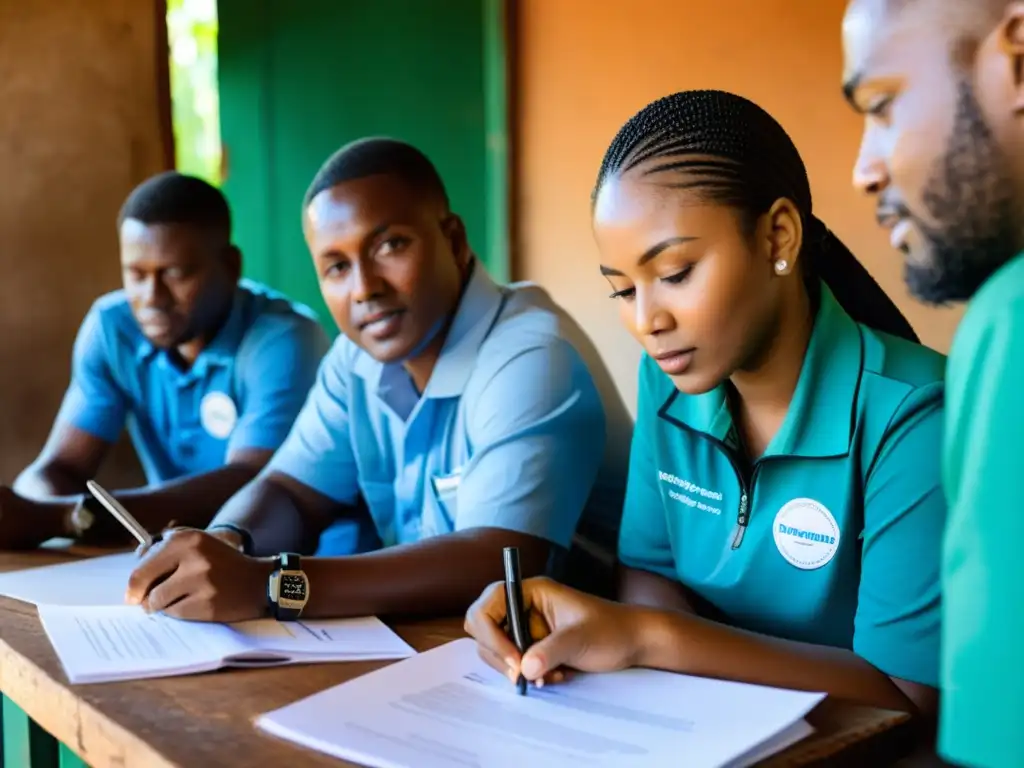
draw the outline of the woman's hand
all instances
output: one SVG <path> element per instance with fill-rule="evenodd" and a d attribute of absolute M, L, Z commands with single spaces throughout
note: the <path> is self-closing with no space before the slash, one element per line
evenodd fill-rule
<path fill-rule="evenodd" d="M 642 650 L 644 621 L 648 612 L 643 609 L 612 602 L 572 589 L 547 578 L 532 578 L 522 582 L 524 606 L 529 618 L 528 624 L 533 643 L 525 655 L 521 655 L 504 629 L 507 614 L 504 584 L 497 582 L 488 587 L 467 612 L 465 630 L 477 640 L 480 655 L 489 664 L 515 681 L 520 673 L 529 681 L 538 683 L 562 679 L 562 667 L 589 672 L 611 671 L 637 665 Z"/>

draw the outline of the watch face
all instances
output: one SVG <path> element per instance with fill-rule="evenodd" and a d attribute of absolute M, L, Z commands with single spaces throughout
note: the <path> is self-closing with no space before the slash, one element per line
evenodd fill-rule
<path fill-rule="evenodd" d="M 280 574 L 279 601 L 288 601 L 300 603 L 304 603 L 307 598 L 307 580 L 303 573 L 294 573 L 284 572 Z"/>
<path fill-rule="evenodd" d="M 91 511 L 81 504 L 72 512 L 72 525 L 77 535 L 81 536 L 92 527 L 95 520 L 94 516 Z"/>

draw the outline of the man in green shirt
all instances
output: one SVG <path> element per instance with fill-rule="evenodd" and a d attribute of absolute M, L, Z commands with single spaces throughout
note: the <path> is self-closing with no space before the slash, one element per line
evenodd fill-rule
<path fill-rule="evenodd" d="M 1018 548 L 1024 544 L 1024 446 L 1024 192 L 1024 3 L 1001 0 L 852 0 L 843 24 L 845 96 L 866 121 L 853 183 L 876 198 L 879 224 L 890 229 L 892 244 L 906 256 L 905 279 L 913 295 L 928 303 L 969 302 L 948 359 L 942 482 L 949 506 L 943 561 L 942 708 L 938 749 L 945 759 L 969 766 L 1024 766 L 1024 554 Z"/>

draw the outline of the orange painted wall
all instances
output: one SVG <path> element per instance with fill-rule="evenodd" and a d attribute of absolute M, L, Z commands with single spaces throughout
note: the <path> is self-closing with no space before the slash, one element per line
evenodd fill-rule
<path fill-rule="evenodd" d="M 604 280 L 599 276 L 589 220 L 589 195 L 604 152 L 620 125 L 652 99 L 683 89 L 718 88 L 735 92 L 758 102 L 782 123 L 800 150 L 811 177 L 816 213 L 848 244 L 901 307 L 925 343 L 946 352 L 960 311 L 928 309 L 909 298 L 902 284 L 900 258 L 874 223 L 872 204 L 854 191 L 849 183 L 860 136 L 861 122 L 846 106 L 840 94 L 841 64 L 840 23 L 846 0 L 627 0 L 519 0 L 517 14 L 516 203 L 517 251 L 515 278 L 538 281 L 581 322 L 600 350 L 629 406 L 634 407 L 639 346 L 621 329 Z"/>

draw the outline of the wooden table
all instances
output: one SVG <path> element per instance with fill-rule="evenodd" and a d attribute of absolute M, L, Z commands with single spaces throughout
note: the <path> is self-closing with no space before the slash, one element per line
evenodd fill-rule
<path fill-rule="evenodd" d="M 69 686 L 32 605 L 0 597 L 0 688 L 5 696 L 69 750 L 95 768 L 145 766 L 149 768 L 168 766 L 340 766 L 346 764 L 265 735 L 252 726 L 256 716 L 383 666 L 389 662 L 323 664 L 272 669 L 239 670 L 155 680 L 85 686 Z M 905 752 L 909 734 L 905 715 L 827 700 L 808 717 L 817 734 L 765 763 L 773 768 L 810 765 L 882 766 Z M 395 630 L 414 647 L 422 651 L 462 636 L 461 620 L 450 619 L 393 625 Z M 54 552 L 0 555 L 0 571 L 66 561 L 70 555 Z M 40 768 L 41 760 L 34 759 L 30 768 Z M 26 768 L 30 765 L 8 765 L 4 768 Z"/>

